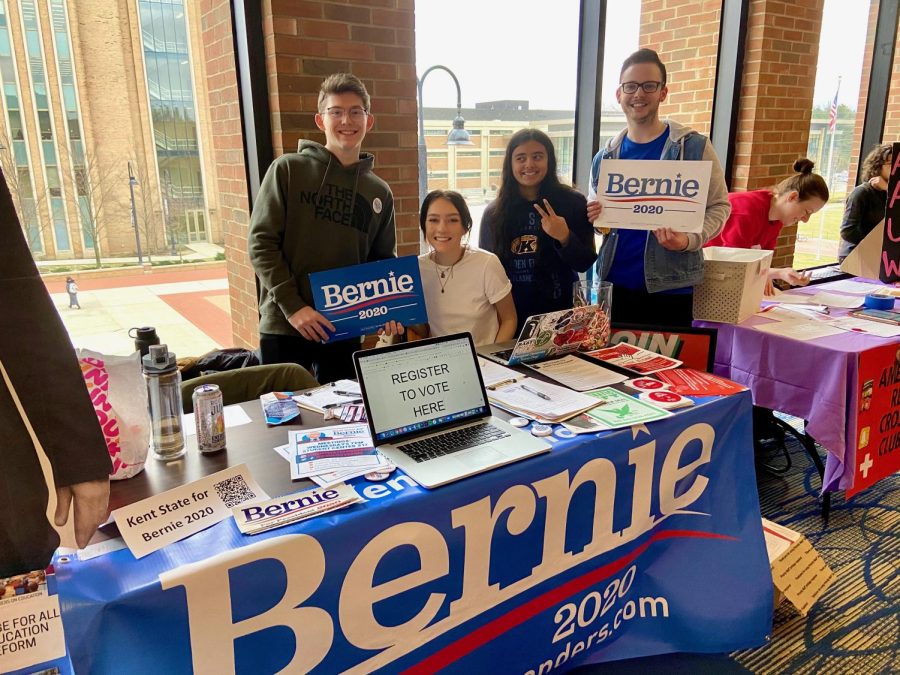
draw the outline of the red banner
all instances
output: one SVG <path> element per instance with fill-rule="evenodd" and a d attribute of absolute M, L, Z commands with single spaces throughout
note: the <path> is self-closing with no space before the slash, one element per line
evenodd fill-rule
<path fill-rule="evenodd" d="M 872 485 L 879 480 L 900 470 L 900 345 L 892 344 L 860 352 L 859 361 L 857 427 L 857 446 L 853 486 L 845 492 L 850 497 Z"/>

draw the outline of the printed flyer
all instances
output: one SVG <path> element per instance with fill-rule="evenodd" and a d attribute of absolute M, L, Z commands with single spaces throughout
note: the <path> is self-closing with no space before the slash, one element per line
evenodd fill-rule
<path fill-rule="evenodd" d="M 236 524 L 243 534 L 251 535 L 270 530 L 336 510 L 364 501 L 353 488 L 345 483 L 339 483 L 326 488 L 314 488 L 263 502 L 237 507 L 232 510 Z"/>

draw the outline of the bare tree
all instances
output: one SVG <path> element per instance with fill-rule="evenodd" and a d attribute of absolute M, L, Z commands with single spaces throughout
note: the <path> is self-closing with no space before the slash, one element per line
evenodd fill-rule
<path fill-rule="evenodd" d="M 75 192 L 74 199 L 80 211 L 82 225 L 86 234 L 90 235 L 93 245 L 94 255 L 97 268 L 102 267 L 100 238 L 107 226 L 110 214 L 123 206 L 116 197 L 117 190 L 129 182 L 124 162 L 113 162 L 100 159 L 93 151 L 89 150 L 84 153 L 84 161 L 75 166 Z"/>
<path fill-rule="evenodd" d="M 147 161 L 145 155 L 136 151 L 132 154 L 137 158 L 132 164 L 137 185 L 135 204 L 138 226 L 142 239 L 145 243 L 147 257 L 149 261 L 152 253 L 159 253 L 161 243 L 165 245 L 164 216 L 163 204 L 153 168 Z"/>
<path fill-rule="evenodd" d="M 15 159 L 13 145 L 5 130 L 0 129 L 0 164 L 22 226 L 28 241 L 29 248 L 33 251 L 41 246 L 41 235 L 46 234 L 50 224 L 40 217 L 41 209 L 46 203 L 46 193 L 36 190 L 29 172 L 25 169 L 17 166 Z"/>

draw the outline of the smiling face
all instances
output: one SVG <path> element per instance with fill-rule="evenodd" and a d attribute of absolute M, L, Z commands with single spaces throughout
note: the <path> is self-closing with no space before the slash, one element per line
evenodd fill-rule
<path fill-rule="evenodd" d="M 526 197 L 537 194 L 541 183 L 547 175 L 548 169 L 548 153 L 544 145 L 535 140 L 528 140 L 514 148 L 511 157 L 511 167 L 514 178 L 520 186 L 520 190 Z"/>
<path fill-rule="evenodd" d="M 630 124 L 649 125 L 658 122 L 658 111 L 660 103 L 665 101 L 668 91 L 667 86 L 662 86 L 654 93 L 647 93 L 640 87 L 632 94 L 624 94 L 621 85 L 616 91 L 616 98 Z M 620 83 L 631 82 L 642 83 L 650 81 L 662 82 L 663 78 L 660 68 L 655 63 L 638 63 L 630 66 L 621 73 Z"/>
<path fill-rule="evenodd" d="M 364 109 L 363 101 L 356 93 L 329 94 L 324 100 L 322 110 L 314 116 L 318 128 L 325 132 L 326 140 L 325 147 L 334 154 L 344 163 L 357 162 L 362 143 L 366 133 L 374 123 L 374 117 Z"/>
<path fill-rule="evenodd" d="M 459 258 L 463 245 L 463 239 L 468 232 L 463 223 L 463 219 L 456 207 L 448 199 L 438 198 L 429 204 L 425 220 L 425 238 L 427 242 L 433 249 L 439 264 L 450 264 Z"/>

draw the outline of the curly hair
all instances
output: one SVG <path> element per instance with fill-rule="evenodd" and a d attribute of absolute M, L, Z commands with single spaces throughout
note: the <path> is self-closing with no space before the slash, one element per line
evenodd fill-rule
<path fill-rule="evenodd" d="M 883 143 L 873 148 L 865 158 L 862 165 L 862 169 L 860 178 L 864 182 L 880 175 L 882 166 L 892 161 L 892 143 Z"/>

